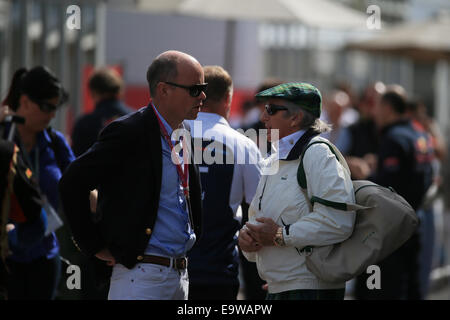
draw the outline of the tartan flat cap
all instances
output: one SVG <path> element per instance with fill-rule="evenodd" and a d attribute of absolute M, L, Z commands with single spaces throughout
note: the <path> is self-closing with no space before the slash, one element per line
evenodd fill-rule
<path fill-rule="evenodd" d="M 300 83 L 294 82 L 292 83 L 287 83 L 276 86 L 260 92 L 255 95 L 258 98 L 275 98 L 284 99 L 289 101 L 297 105 L 319 118 L 321 113 L 322 107 L 322 100 L 320 92 L 317 88 L 310 84 L 306 83 Z"/>

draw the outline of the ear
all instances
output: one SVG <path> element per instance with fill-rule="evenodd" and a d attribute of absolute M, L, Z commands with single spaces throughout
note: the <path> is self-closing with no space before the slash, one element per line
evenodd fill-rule
<path fill-rule="evenodd" d="M 291 127 L 299 127 L 301 122 L 302 122 L 303 118 L 303 114 L 301 111 L 293 114 L 292 117 L 290 124 L 291 124 Z"/>
<path fill-rule="evenodd" d="M 228 105 L 226 106 L 230 108 L 231 106 L 232 101 L 232 97 L 233 93 L 231 92 L 229 92 L 225 97 L 225 104 Z"/>
<path fill-rule="evenodd" d="M 159 82 L 157 85 L 156 90 L 157 96 L 160 98 L 166 97 L 168 94 L 169 89 L 169 85 L 166 84 L 162 82 Z"/>
<path fill-rule="evenodd" d="M 231 110 L 231 106 L 232 100 L 233 92 L 232 90 L 226 94 L 225 99 L 224 97 L 225 101 L 224 101 L 226 108 L 227 112 L 229 112 Z"/>

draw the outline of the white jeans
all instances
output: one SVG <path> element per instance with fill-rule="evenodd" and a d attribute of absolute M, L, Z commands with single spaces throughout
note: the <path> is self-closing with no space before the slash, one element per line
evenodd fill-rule
<path fill-rule="evenodd" d="M 131 270 L 120 264 L 116 264 L 113 269 L 108 298 L 110 300 L 187 300 L 189 283 L 187 269 L 181 270 L 177 270 L 173 268 L 155 264 L 143 263 L 139 263 Z"/>

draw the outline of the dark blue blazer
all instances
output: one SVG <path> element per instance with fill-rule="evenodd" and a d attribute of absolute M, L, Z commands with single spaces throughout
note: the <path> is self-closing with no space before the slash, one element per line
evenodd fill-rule
<path fill-rule="evenodd" d="M 144 254 L 151 235 L 156 219 L 162 180 L 162 148 L 158 121 L 151 107 L 145 107 L 111 123 L 101 131 L 98 141 L 85 153 L 73 162 L 65 172 L 59 184 L 63 208 L 77 245 L 81 251 L 91 256 L 107 247 L 118 262 L 131 269 L 139 261 L 138 257 Z M 189 183 L 194 229 L 198 240 L 201 236 L 201 190 L 198 169 L 195 165 L 189 165 Z M 101 217 L 98 222 L 94 222 L 89 203 L 89 191 L 98 188 L 99 194 L 97 214 Z"/>

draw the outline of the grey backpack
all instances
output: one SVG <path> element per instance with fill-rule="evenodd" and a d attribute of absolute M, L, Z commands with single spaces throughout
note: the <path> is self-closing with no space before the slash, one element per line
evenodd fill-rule
<path fill-rule="evenodd" d="M 328 141 L 320 140 L 310 143 L 303 151 L 297 173 L 297 180 L 306 198 L 310 203 L 311 211 L 315 202 L 344 211 L 356 211 L 356 219 L 353 232 L 349 238 L 337 244 L 317 247 L 306 247 L 299 251 L 306 256 L 307 268 L 320 279 L 329 282 L 342 282 L 350 280 L 365 271 L 368 266 L 379 262 L 399 248 L 412 236 L 418 225 L 418 218 L 414 210 L 407 201 L 391 188 L 387 188 L 366 180 L 353 180 L 353 185 L 355 193 L 356 205 L 330 201 L 313 196 L 310 200 L 306 193 L 307 185 L 306 177 L 303 166 L 303 157 L 307 149 L 312 145 L 318 143 L 326 143 L 336 157 L 348 171 L 348 167 L 344 158 L 337 148 Z"/>

